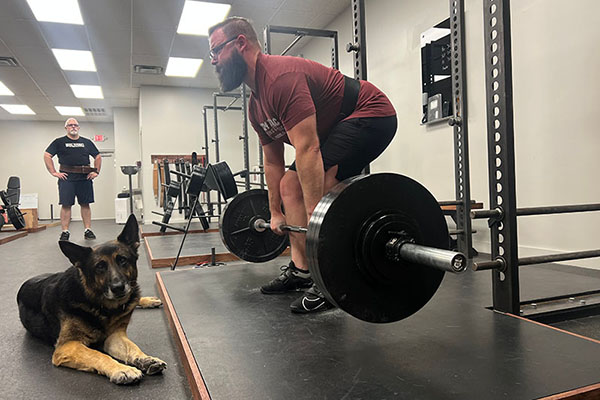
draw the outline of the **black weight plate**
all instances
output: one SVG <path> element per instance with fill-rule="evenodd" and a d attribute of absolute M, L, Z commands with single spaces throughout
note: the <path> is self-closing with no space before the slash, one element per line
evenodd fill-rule
<path fill-rule="evenodd" d="M 203 189 L 205 183 L 206 175 L 206 169 L 202 168 L 194 168 L 191 174 L 186 191 L 186 193 L 195 196 L 199 196 Z"/>
<path fill-rule="evenodd" d="M 309 223 L 307 238 L 307 254 L 309 266 L 313 279 L 332 303 L 357 318 L 369 322 L 381 323 L 398 321 L 415 313 L 427 303 L 437 290 L 445 273 L 434 268 L 402 262 L 391 265 L 370 265 L 375 271 L 365 272 L 365 264 L 383 262 L 385 249 L 381 239 L 390 233 L 381 234 L 377 229 L 407 229 L 418 244 L 445 249 L 449 247 L 448 228 L 440 207 L 434 197 L 419 183 L 402 175 L 387 173 L 351 177 L 337 185 L 318 204 Z M 365 242 L 364 232 L 371 233 L 371 240 Z"/>
<path fill-rule="evenodd" d="M 8 218 L 10 222 L 15 228 L 17 230 L 21 229 L 25 227 L 25 221 L 23 215 L 19 209 L 15 206 L 9 206 L 6 210 L 8 217 Z"/>
<path fill-rule="evenodd" d="M 212 169 L 215 177 L 217 181 L 218 188 L 222 195 L 226 200 L 233 197 L 238 194 L 238 191 L 233 174 L 229 166 L 224 160 L 215 164 L 211 164 Z"/>
<path fill-rule="evenodd" d="M 267 262 L 277 257 L 289 246 L 288 235 L 278 236 L 269 229 L 259 232 L 251 228 L 253 222 L 257 217 L 266 221 L 270 220 L 268 192 L 262 189 L 253 189 L 239 194 L 232 199 L 221 212 L 219 223 L 221 238 L 227 249 L 241 259 L 251 262 Z"/>

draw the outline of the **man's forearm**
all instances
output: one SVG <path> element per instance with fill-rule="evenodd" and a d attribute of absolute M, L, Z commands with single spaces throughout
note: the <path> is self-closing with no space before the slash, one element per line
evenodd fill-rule
<path fill-rule="evenodd" d="M 102 160 L 101 156 L 98 155 L 94 160 L 94 168 L 96 168 L 98 175 L 100 172 L 102 162 Z"/>
<path fill-rule="evenodd" d="M 265 177 L 268 189 L 269 201 L 269 206 L 272 214 L 275 212 L 281 212 L 281 206 L 280 183 L 285 171 L 284 165 L 270 164 L 265 162 L 264 167 Z"/>
<path fill-rule="evenodd" d="M 44 162 L 47 169 L 50 174 L 55 174 L 56 172 L 52 158 L 47 156 L 44 156 Z"/>
<path fill-rule="evenodd" d="M 308 214 L 312 214 L 314 209 L 323 196 L 324 180 L 324 170 L 322 158 L 320 151 L 310 150 L 303 152 L 297 152 L 296 164 L 298 175 L 302 188 L 305 206 Z"/>

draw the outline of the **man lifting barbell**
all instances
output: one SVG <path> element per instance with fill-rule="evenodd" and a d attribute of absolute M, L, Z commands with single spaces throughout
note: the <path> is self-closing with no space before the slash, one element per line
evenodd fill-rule
<path fill-rule="evenodd" d="M 369 82 L 355 80 L 345 76 L 337 70 L 302 58 L 262 54 L 256 33 L 247 18 L 231 17 L 209 29 L 210 56 L 220 82 L 222 91 L 226 92 L 236 88 L 243 82 L 253 90 L 249 102 L 249 118 L 263 146 L 265 176 L 269 191 L 270 225 L 275 233 L 284 234 L 280 225 L 306 226 L 317 204 L 325 193 L 342 180 L 357 175 L 388 146 L 396 132 L 397 122 L 395 110 L 385 94 Z M 274 294 L 309 288 L 302 296 L 291 304 L 291 312 L 304 313 L 324 310 L 332 306 L 313 283 L 309 273 L 306 252 L 306 239 L 303 234 L 290 232 L 291 262 L 283 267 L 280 276 L 260 288 L 264 294 Z M 292 145 L 296 152 L 296 158 L 289 170 L 285 172 L 284 143 Z M 283 203 L 285 215 L 280 211 Z"/>

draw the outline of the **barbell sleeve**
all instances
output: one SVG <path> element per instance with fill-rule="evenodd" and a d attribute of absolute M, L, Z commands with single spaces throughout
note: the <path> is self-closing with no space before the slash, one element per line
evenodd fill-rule
<path fill-rule="evenodd" d="M 270 222 L 260 219 L 254 220 L 254 230 L 261 232 L 267 229 L 271 229 Z M 280 228 L 281 230 L 299 233 L 307 233 L 308 229 L 304 227 L 297 226 L 291 225 L 281 225 Z"/>
<path fill-rule="evenodd" d="M 386 252 L 388 257 L 396 261 L 403 260 L 453 273 L 460 273 L 466 270 L 468 266 L 467 258 L 463 253 L 431 247 L 416 244 L 395 237 L 389 240 L 386 244 Z"/>

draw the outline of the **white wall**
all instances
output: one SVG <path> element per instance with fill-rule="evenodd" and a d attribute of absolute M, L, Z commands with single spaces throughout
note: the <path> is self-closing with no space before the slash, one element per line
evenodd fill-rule
<path fill-rule="evenodd" d="M 600 158 L 596 155 L 600 146 L 596 117 L 600 104 L 595 88 L 599 87 L 600 52 L 598 48 L 600 3 L 590 0 L 571 2 L 556 0 L 531 0 L 524 2 L 511 2 L 513 78 L 517 196 L 519 207 L 562 204 L 599 203 L 600 187 L 595 178 L 600 167 Z M 421 113 L 420 33 L 449 16 L 449 1 L 437 0 L 410 1 L 370 0 L 366 2 L 368 78 L 389 96 L 398 113 L 399 127 L 395 139 L 383 155 L 372 164 L 372 171 L 394 171 L 413 177 L 424 184 L 440 200 L 453 199 L 454 183 L 452 129 L 446 125 L 424 126 L 419 125 Z M 472 198 L 483 202 L 488 207 L 487 141 L 484 78 L 483 6 L 481 0 L 466 0 L 465 11 L 471 181 Z M 600 215 L 596 213 L 519 218 L 520 255 L 542 254 L 548 251 L 571 251 L 597 248 L 600 231 Z M 340 50 L 351 40 L 352 16 L 349 9 L 326 28 L 339 31 Z M 300 51 L 304 56 L 330 65 L 329 47 L 312 41 Z M 485 221 L 476 221 L 473 226 L 479 231 L 474 237 L 476 247 L 485 252 L 489 251 L 489 232 Z M 341 71 L 353 77 L 351 56 L 342 51 L 340 55 Z M 567 263 L 600 268 L 598 258 Z"/>
<path fill-rule="evenodd" d="M 141 150 L 144 209 L 144 221 L 160 220 L 160 216 L 150 214 L 152 210 L 160 211 L 152 192 L 152 174 L 151 155 L 190 154 L 195 150 L 199 155 L 204 153 L 204 127 L 202 113 L 203 105 L 213 105 L 213 90 L 149 86 L 143 86 L 140 91 L 140 120 Z M 233 172 L 243 169 L 243 146 L 238 137 L 242 135 L 242 111 L 230 110 L 218 113 L 219 123 L 220 161 L 226 160 Z M 250 165 L 257 165 L 257 137 L 249 124 L 250 149 Z M 209 138 L 214 138 L 214 122 L 212 110 L 207 110 Z M 210 143 L 209 162 L 216 162 L 214 144 Z M 228 105 L 232 99 L 220 98 L 219 105 Z M 182 217 L 174 212 L 172 220 L 176 221 Z M 239 100 L 235 105 L 241 105 Z"/>
<path fill-rule="evenodd" d="M 21 183 L 21 193 L 25 194 L 32 193 L 38 193 L 38 214 L 40 219 L 50 219 L 50 203 L 54 208 L 54 219 L 60 219 L 59 213 L 57 180 L 47 172 L 43 159 L 43 154 L 48 145 L 56 138 L 66 135 L 63 122 L 4 121 L 0 123 L 0 188 L 5 189 L 9 177 L 14 175 L 20 177 Z M 114 184 L 115 174 L 112 155 L 103 157 L 103 164 L 100 175 L 94 180 L 95 202 L 92 206 L 92 219 L 114 218 Z M 102 134 L 108 137 L 105 142 L 94 142 L 100 151 L 114 151 L 113 123 L 94 123 L 80 122 L 81 126 L 80 135 L 92 139 L 94 135 Z M 71 215 L 73 220 L 81 220 L 79 207 L 76 202 Z M 58 169 L 58 159 L 54 157 L 54 166 Z"/>

